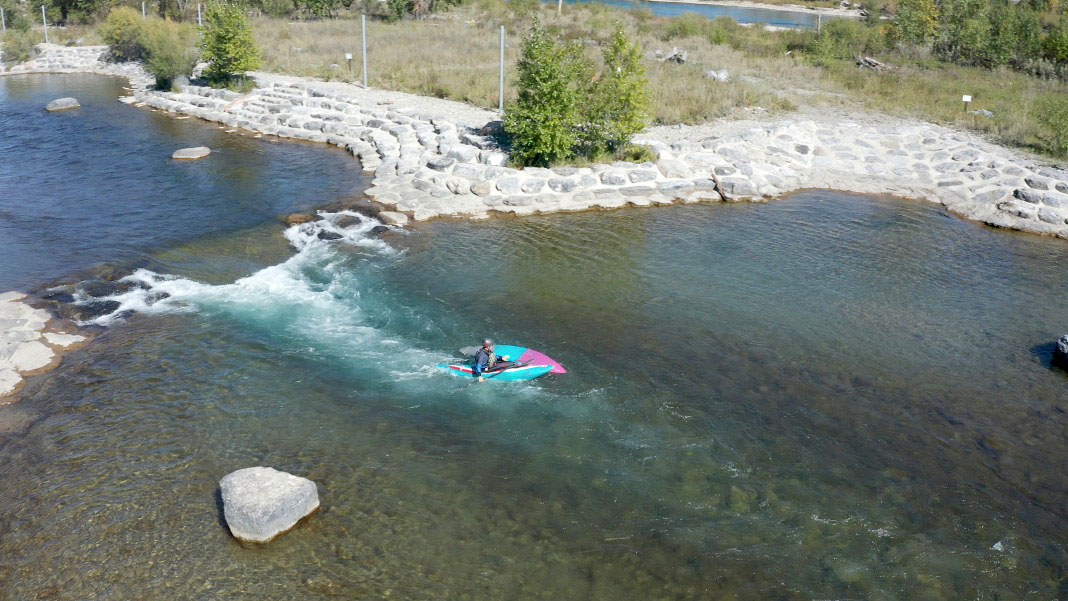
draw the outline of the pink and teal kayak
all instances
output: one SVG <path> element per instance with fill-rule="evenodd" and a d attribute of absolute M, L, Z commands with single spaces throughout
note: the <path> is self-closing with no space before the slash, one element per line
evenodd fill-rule
<path fill-rule="evenodd" d="M 510 345 L 496 345 L 495 350 L 498 357 L 509 356 L 509 361 L 516 361 L 519 365 L 499 371 L 484 373 L 484 378 L 496 380 L 526 380 L 536 378 L 547 373 L 566 373 L 565 369 L 556 361 L 536 350 Z M 473 367 L 467 364 L 453 365 L 438 365 L 457 376 L 474 377 Z"/>

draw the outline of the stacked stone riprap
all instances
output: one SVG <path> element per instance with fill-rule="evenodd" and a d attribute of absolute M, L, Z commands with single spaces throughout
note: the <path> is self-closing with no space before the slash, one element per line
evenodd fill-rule
<path fill-rule="evenodd" d="M 4 402 L 21 389 L 25 376 L 45 371 L 55 366 L 58 362 L 62 351 L 67 350 L 86 341 L 84 336 L 49 330 L 51 316 L 46 310 L 36 309 L 22 301 L 26 295 L 16 292 L 0 293 L 0 403 Z"/>
<path fill-rule="evenodd" d="M 375 177 L 367 195 L 419 221 L 439 216 L 487 217 L 490 212 L 527 214 L 721 199 L 763 201 L 802 188 L 828 188 L 854 192 L 887 194 L 935 200 L 960 215 L 997 226 L 1068 237 L 1068 172 L 1044 166 L 971 135 L 928 124 L 905 122 L 887 117 L 876 124 L 784 120 L 758 124 L 744 132 L 669 145 L 654 139 L 641 140 L 654 148 L 659 160 L 643 164 L 619 163 L 581 168 L 506 168 L 506 156 L 493 141 L 451 121 L 413 109 L 377 104 L 362 88 L 259 73 L 261 87 L 248 94 L 184 85 L 180 94 L 150 90 L 141 82 L 130 101 L 270 135 L 334 144 L 350 150 Z M 71 49 L 47 45 L 37 65 L 72 65 L 75 60 L 60 57 Z M 89 65 L 80 70 L 100 73 L 106 68 Z M 84 49 L 76 49 L 81 57 L 92 54 Z"/>

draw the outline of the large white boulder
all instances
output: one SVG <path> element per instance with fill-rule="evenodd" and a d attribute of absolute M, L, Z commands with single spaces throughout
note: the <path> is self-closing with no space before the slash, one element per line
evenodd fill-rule
<path fill-rule="evenodd" d="M 51 101 L 46 106 L 46 111 L 53 112 L 71 109 L 80 108 L 80 103 L 74 98 L 70 97 L 66 97 Z"/>
<path fill-rule="evenodd" d="M 313 481 L 268 467 L 257 466 L 238 470 L 227 475 L 220 480 L 225 520 L 233 536 L 240 540 L 254 542 L 265 542 L 290 529 L 301 519 L 319 507 L 317 488 Z"/>

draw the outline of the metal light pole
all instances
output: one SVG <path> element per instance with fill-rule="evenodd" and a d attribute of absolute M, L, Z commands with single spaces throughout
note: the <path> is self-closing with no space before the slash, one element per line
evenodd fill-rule
<path fill-rule="evenodd" d="M 43 4 L 41 7 L 42 15 L 42 19 L 44 30 L 45 39 L 45 43 L 49 43 L 47 23 L 45 10 L 45 6 Z"/>
<path fill-rule="evenodd" d="M 504 96 L 505 74 L 505 29 L 502 24 L 500 27 L 500 67 L 499 90 L 499 112 L 503 113 L 504 107 Z"/>
<path fill-rule="evenodd" d="M 143 1 L 141 2 L 142 6 L 142 15 L 144 19 L 146 17 L 146 13 L 145 2 Z"/>
<path fill-rule="evenodd" d="M 366 90 L 368 86 L 367 59 L 367 49 L 366 26 L 366 14 L 361 15 L 362 39 L 362 49 L 363 71 L 363 84 Z"/>
<path fill-rule="evenodd" d="M 202 27 L 201 4 L 199 3 L 197 4 L 198 18 L 198 26 Z"/>
<path fill-rule="evenodd" d="M 6 18 L 4 13 L 4 9 L 0 6 L 0 25 L 2 25 L 2 29 L 6 34 Z"/>

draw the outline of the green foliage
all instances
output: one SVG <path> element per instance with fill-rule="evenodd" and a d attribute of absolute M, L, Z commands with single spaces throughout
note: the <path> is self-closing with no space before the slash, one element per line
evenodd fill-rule
<path fill-rule="evenodd" d="M 259 7 L 263 14 L 274 17 L 285 17 L 290 15 L 297 9 L 294 0 L 261 0 Z"/>
<path fill-rule="evenodd" d="M 1032 116 L 1040 126 L 1041 133 L 1039 134 L 1046 146 L 1045 150 L 1051 154 L 1062 156 L 1068 155 L 1068 96 L 1056 94 L 1047 94 L 1038 98 L 1033 106 Z"/>
<path fill-rule="evenodd" d="M 613 36 L 603 51 L 604 68 L 601 76 L 592 83 L 582 110 L 585 116 L 581 140 L 584 153 L 616 152 L 627 144 L 632 136 L 648 126 L 652 109 L 652 97 L 648 85 L 645 66 L 641 62 L 643 53 L 639 46 L 630 42 L 621 24 L 617 22 Z"/>
<path fill-rule="evenodd" d="M 146 27 L 145 46 L 146 54 L 145 67 L 148 72 L 155 76 L 157 88 L 170 89 L 175 78 L 182 75 L 190 75 L 195 65 L 197 57 L 195 46 L 197 32 L 194 26 L 187 24 L 180 24 L 153 18 Z"/>
<path fill-rule="evenodd" d="M 529 32 L 524 39 L 518 66 L 518 99 L 510 104 L 503 118 L 505 129 L 512 139 L 513 147 L 512 159 L 519 165 L 548 165 L 571 157 L 578 138 L 579 104 L 584 86 L 575 85 L 580 75 L 590 71 L 590 65 L 576 45 L 564 45 L 541 26 L 536 18 Z"/>
<path fill-rule="evenodd" d="M 1042 41 L 1042 54 L 1046 58 L 1057 63 L 1068 63 L 1068 18 L 1064 18 L 1060 22 L 1058 26 L 1050 31 Z"/>
<path fill-rule="evenodd" d="M 408 14 L 412 12 L 413 6 L 412 0 L 387 0 L 387 5 L 388 9 L 387 16 L 388 20 L 393 21 L 398 21 Z"/>
<path fill-rule="evenodd" d="M 260 56 L 253 37 L 251 24 L 242 8 L 234 4 L 221 3 L 210 5 L 207 11 L 203 33 L 200 43 L 201 57 L 210 64 L 205 74 L 213 82 L 224 82 L 230 80 L 233 76 L 258 67 L 260 63 Z"/>
<path fill-rule="evenodd" d="M 6 24 L 8 31 L 13 30 L 23 32 L 29 31 L 31 27 L 31 20 L 24 5 L 17 0 L 0 0 L 0 7 L 3 7 L 5 14 Z"/>
<path fill-rule="evenodd" d="M 708 19 L 694 12 L 686 12 L 681 16 L 670 19 L 667 25 L 664 27 L 662 37 L 665 41 L 678 38 L 694 37 L 707 35 L 712 22 Z"/>
<path fill-rule="evenodd" d="M 12 63 L 21 63 L 30 60 L 36 53 L 35 45 L 40 42 L 35 33 L 30 31 L 9 30 L 4 38 L 3 53 L 3 58 L 5 62 Z"/>
<path fill-rule="evenodd" d="M 882 28 L 847 19 L 832 19 L 824 25 L 820 34 L 814 36 L 806 51 L 807 58 L 814 65 L 826 67 L 840 60 L 850 60 L 858 54 L 875 54 L 886 48 L 887 40 Z"/>
<path fill-rule="evenodd" d="M 145 44 L 146 30 L 146 21 L 139 12 L 129 7 L 116 7 L 108 16 L 100 28 L 100 34 L 105 44 L 109 46 L 111 58 L 117 61 L 132 61 L 143 60 L 146 56 Z"/>
<path fill-rule="evenodd" d="M 940 13 L 937 6 L 933 0 L 899 0 L 897 4 L 897 11 L 894 22 L 899 40 L 909 44 L 924 45 L 935 38 L 938 30 Z"/>

